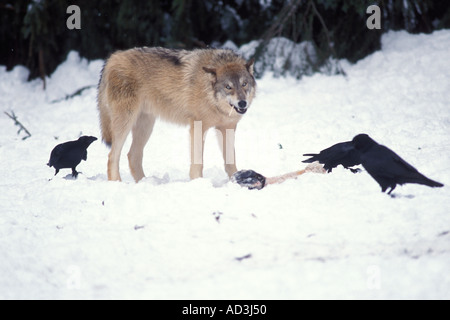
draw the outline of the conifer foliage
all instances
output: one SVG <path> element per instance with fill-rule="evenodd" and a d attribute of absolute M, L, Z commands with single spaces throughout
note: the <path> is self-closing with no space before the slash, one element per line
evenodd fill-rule
<path fill-rule="evenodd" d="M 271 68 L 271 61 L 263 54 L 275 46 L 272 39 L 288 40 L 293 43 L 285 46 L 294 50 L 290 54 L 297 57 L 285 59 L 286 70 L 292 70 L 292 63 L 299 63 L 298 73 L 309 73 L 323 70 L 330 58 L 337 59 L 346 58 L 353 63 L 380 48 L 381 34 L 389 30 L 406 30 L 411 33 L 430 32 L 443 28 L 450 28 L 450 4 L 446 1 L 422 0 L 270 0 L 154 0 L 150 1 L 124 0 L 71 1 L 66 0 L 0 0 L 0 65 L 6 65 L 9 70 L 20 63 L 30 69 L 30 78 L 43 77 L 50 74 L 66 57 L 69 51 L 75 50 L 88 59 L 105 59 L 112 51 L 138 46 L 163 46 L 175 48 L 191 48 L 221 45 L 228 40 L 239 46 L 258 40 L 252 54 L 258 59 L 263 70 Z M 371 5 L 377 5 L 381 11 L 381 29 L 368 29 L 365 24 L 369 16 L 366 10 Z M 80 7 L 80 29 L 69 29 L 66 24 L 70 14 L 66 10 L 71 4 Z M 298 57 L 298 51 L 303 48 L 315 54 Z"/>

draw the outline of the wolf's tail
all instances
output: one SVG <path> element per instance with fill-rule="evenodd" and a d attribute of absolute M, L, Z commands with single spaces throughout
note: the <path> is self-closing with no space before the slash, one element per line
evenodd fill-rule
<path fill-rule="evenodd" d="M 100 115 L 100 122 L 102 137 L 103 142 L 108 146 L 111 147 L 112 142 L 111 121 L 111 120 L 110 116 L 106 110 L 102 110 L 102 109 L 99 105 Z"/>
<path fill-rule="evenodd" d="M 100 116 L 100 124 L 103 142 L 110 147 L 112 143 L 111 116 L 108 107 L 105 95 L 106 95 L 106 86 L 101 78 L 98 88 L 98 108 Z"/>

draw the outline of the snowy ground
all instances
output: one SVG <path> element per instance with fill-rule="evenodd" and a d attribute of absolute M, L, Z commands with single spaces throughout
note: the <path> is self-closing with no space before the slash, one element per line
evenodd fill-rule
<path fill-rule="evenodd" d="M 364 132 L 396 152 L 426 175 L 447 185 L 437 189 L 416 185 L 397 187 L 395 199 L 381 193 L 379 185 L 365 172 L 354 175 L 340 167 L 327 175 L 312 174 L 258 191 L 249 191 L 227 181 L 214 134 L 209 135 L 206 142 L 205 178 L 189 182 L 188 129 L 159 122 L 146 149 L 144 164 L 148 178 L 138 184 L 132 181 L 124 152 L 121 163 L 122 183 L 108 182 L 106 176 L 107 148 L 98 140 L 88 149 L 88 160 L 78 167 L 82 173 L 77 180 L 65 179 L 71 170 L 63 171 L 51 181 L 54 171 L 46 166 L 52 148 L 58 143 L 76 139 L 82 134 L 99 136 L 95 87 L 72 99 L 51 103 L 87 85 L 96 85 L 103 61 L 86 62 L 73 52 L 47 81 L 47 90 L 43 92 L 41 80 L 26 82 L 28 71 L 20 66 L 9 72 L 0 66 L 0 299 L 138 298 L 153 299 L 300 299 L 305 298 L 380 299 L 450 299 L 450 30 L 428 35 L 410 35 L 404 32 L 390 33 L 383 37 L 383 49 L 352 66 L 342 61 L 348 77 L 316 75 L 298 80 L 266 77 L 259 81 L 258 97 L 238 127 L 236 152 L 240 169 L 250 168 L 268 176 L 304 168 L 302 153 L 315 152 Z M 4 115 L 4 111 L 13 111 L 33 135 L 23 142 L 12 120 Z"/>

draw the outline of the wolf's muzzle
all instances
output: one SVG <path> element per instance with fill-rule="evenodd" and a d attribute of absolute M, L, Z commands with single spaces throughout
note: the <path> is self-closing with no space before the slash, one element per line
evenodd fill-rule
<path fill-rule="evenodd" d="M 238 107 L 235 106 L 235 110 L 240 114 L 242 114 L 246 113 L 248 106 L 247 102 L 244 100 L 242 100 L 238 102 Z"/>

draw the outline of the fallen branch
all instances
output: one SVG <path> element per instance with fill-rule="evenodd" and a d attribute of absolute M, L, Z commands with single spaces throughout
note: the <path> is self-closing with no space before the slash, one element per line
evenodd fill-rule
<path fill-rule="evenodd" d="M 74 93 L 66 95 L 64 98 L 57 99 L 50 102 L 51 104 L 56 103 L 73 98 L 74 97 L 82 94 L 83 92 L 84 91 L 88 89 L 94 88 L 97 86 L 93 85 L 89 85 L 81 88 L 74 92 Z"/>
<path fill-rule="evenodd" d="M 337 55 L 334 49 L 330 35 L 329 29 L 328 29 L 322 16 L 319 12 L 314 2 L 315 1 L 310 0 L 308 5 L 312 7 L 314 14 L 318 17 L 319 21 L 323 28 L 324 28 L 328 46 L 329 50 L 333 56 L 337 59 Z M 341 66 L 339 62 L 339 60 L 336 60 L 338 71 L 341 74 L 345 77 L 347 76 L 346 72 L 344 70 Z"/>
<path fill-rule="evenodd" d="M 247 255 L 240 257 L 236 257 L 235 260 L 239 261 L 239 262 L 244 260 L 247 259 L 251 258 L 252 256 L 252 254 L 247 254 Z"/>
<path fill-rule="evenodd" d="M 17 118 L 17 117 L 13 111 L 12 110 L 10 115 L 6 110 L 4 113 L 15 122 L 15 125 L 19 126 L 19 129 L 17 133 L 19 135 L 23 130 L 26 134 L 26 136 L 21 139 L 24 140 L 25 140 L 32 136 L 31 135 L 31 134 L 26 128 Z"/>

